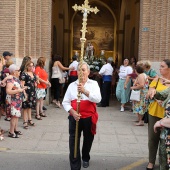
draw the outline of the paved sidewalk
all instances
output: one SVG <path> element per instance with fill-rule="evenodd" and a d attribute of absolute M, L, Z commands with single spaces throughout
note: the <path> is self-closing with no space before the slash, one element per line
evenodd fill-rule
<path fill-rule="evenodd" d="M 115 100 L 110 100 L 110 107 L 103 108 L 101 107 L 98 108 L 99 118 L 97 129 L 97 133 L 95 137 L 91 152 L 91 160 L 95 162 L 93 162 L 94 166 L 101 163 L 101 168 L 108 160 L 112 165 L 112 158 L 121 161 L 117 166 L 113 161 L 113 166 L 110 170 L 117 169 L 121 169 L 120 167 L 127 169 L 129 163 L 134 165 L 130 169 L 140 169 L 135 167 L 142 165 L 143 167 L 141 170 L 146 166 L 148 154 L 147 143 L 147 125 L 143 126 L 134 126 L 134 121 L 137 117 L 131 112 L 129 112 L 130 107 L 124 112 L 120 112 L 120 104 Z M 36 120 L 33 115 L 33 120 L 36 124 L 35 128 L 30 126 L 28 130 L 23 129 L 22 119 L 19 120 L 19 130 L 21 130 L 23 134 L 19 139 L 14 139 L 7 137 L 7 132 L 5 135 L 5 140 L 0 142 L 0 151 L 5 152 L 4 154 L 11 153 L 39 154 L 44 155 L 60 155 L 60 159 L 65 159 L 67 165 L 65 169 L 69 169 L 68 155 L 69 151 L 68 144 L 69 139 L 68 130 L 68 113 L 65 112 L 64 109 L 57 109 L 54 105 L 50 105 L 46 111 L 47 117 L 42 120 Z M 0 124 L 3 129 L 8 130 L 9 128 L 9 122 L 4 121 L 2 116 Z M 126 159 L 130 160 L 127 164 Z M 104 168 L 100 169 L 104 170 Z"/>

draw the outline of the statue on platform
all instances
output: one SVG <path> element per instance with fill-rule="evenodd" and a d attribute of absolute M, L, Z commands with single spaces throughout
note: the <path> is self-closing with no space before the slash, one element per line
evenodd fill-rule
<path fill-rule="evenodd" d="M 91 42 L 88 42 L 86 49 L 86 50 L 85 54 L 86 58 L 90 59 L 91 58 L 94 56 L 94 48 Z"/>

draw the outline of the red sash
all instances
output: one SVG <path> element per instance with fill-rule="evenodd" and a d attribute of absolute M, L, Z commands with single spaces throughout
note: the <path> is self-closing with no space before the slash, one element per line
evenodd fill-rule
<path fill-rule="evenodd" d="M 70 76 L 78 76 L 77 73 L 77 71 L 71 71 L 70 74 Z"/>
<path fill-rule="evenodd" d="M 86 118 L 91 117 L 92 125 L 91 130 L 92 134 L 96 134 L 96 126 L 98 119 L 98 113 L 96 111 L 96 103 L 91 102 L 87 100 L 81 100 L 80 104 L 80 108 L 79 113 L 81 114 L 81 118 Z M 71 105 L 75 111 L 76 109 L 77 111 L 77 100 L 73 100 L 72 102 L 71 100 Z"/>

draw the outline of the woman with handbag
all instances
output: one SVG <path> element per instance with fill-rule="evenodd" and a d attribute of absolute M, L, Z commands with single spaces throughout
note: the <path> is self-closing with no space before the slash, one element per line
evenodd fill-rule
<path fill-rule="evenodd" d="M 74 67 L 69 67 L 71 68 L 65 67 L 63 66 L 61 62 L 61 56 L 57 55 L 55 55 L 52 62 L 52 88 L 54 92 L 54 97 L 52 102 L 57 105 L 57 107 L 61 108 L 60 102 L 59 97 L 60 99 L 60 92 L 61 84 L 64 83 L 62 80 L 65 80 L 63 71 L 68 70 L 74 70 Z"/>
<path fill-rule="evenodd" d="M 143 119 L 142 121 L 143 116 L 147 110 L 148 104 L 147 106 L 146 95 L 148 91 L 149 84 L 146 74 L 144 73 L 144 69 L 142 65 L 137 65 L 135 70 L 137 75 L 138 75 L 132 87 L 131 88 L 132 91 L 130 99 L 133 101 L 133 107 L 132 105 L 133 111 L 134 112 L 132 113 L 137 114 L 138 118 L 138 122 L 134 125 L 139 126 L 144 126 L 144 124 Z M 134 93 L 136 92 L 132 90 L 137 90 L 138 92 L 136 97 L 138 97 L 138 99 L 137 101 L 134 97 L 132 100 L 133 91 Z"/>
<path fill-rule="evenodd" d="M 153 128 L 155 123 L 164 117 L 165 110 L 162 106 L 160 101 L 158 100 L 153 100 L 149 106 L 148 111 L 149 120 L 148 127 L 148 140 L 149 158 L 149 162 L 146 168 L 146 170 L 153 170 L 155 164 L 158 147 L 160 140 L 160 131 L 159 131 L 156 133 L 155 133 Z M 151 83 L 149 87 L 148 95 L 146 96 L 149 96 L 153 89 L 156 89 L 157 92 L 164 90 L 170 86 L 169 84 L 164 84 L 164 83 L 163 79 L 161 79 L 155 78 Z M 161 77 L 165 79 L 170 80 L 170 59 L 166 59 L 162 61 L 160 65 L 160 71 Z"/>
<path fill-rule="evenodd" d="M 121 64 L 119 71 L 118 70 L 119 79 L 116 89 L 116 96 L 118 100 L 119 102 L 120 100 L 121 106 L 120 111 L 123 112 L 124 112 L 124 110 L 125 104 L 129 101 L 130 91 L 131 84 L 130 80 L 127 84 L 125 84 L 126 80 L 126 77 L 133 72 L 133 70 L 131 66 L 129 66 L 129 61 L 128 59 L 124 59 L 123 64 L 122 66 Z"/>

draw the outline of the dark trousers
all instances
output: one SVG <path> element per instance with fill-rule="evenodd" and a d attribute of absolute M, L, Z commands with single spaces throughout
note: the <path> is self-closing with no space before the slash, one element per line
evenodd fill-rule
<path fill-rule="evenodd" d="M 69 76 L 69 81 L 68 82 L 69 84 L 77 80 L 78 78 L 78 76 Z"/>
<path fill-rule="evenodd" d="M 5 108 L 6 100 L 6 87 L 1 87 L 1 102 Z"/>
<path fill-rule="evenodd" d="M 104 81 L 102 85 L 102 89 L 101 93 L 102 97 L 101 104 L 103 106 L 109 106 L 109 102 L 111 90 L 111 82 L 107 81 Z"/>
<path fill-rule="evenodd" d="M 158 133 L 155 133 L 153 128 L 155 123 L 160 120 L 160 118 L 153 116 L 152 117 L 149 113 L 148 131 L 148 140 L 149 156 L 149 162 L 153 164 L 155 164 L 156 157 L 159 143 L 160 139 L 160 132 L 161 132 L 159 128 L 157 132 Z"/>
<path fill-rule="evenodd" d="M 81 133 L 83 130 L 83 134 L 84 140 L 83 138 L 82 155 L 82 160 L 88 162 L 90 159 L 90 152 L 94 137 L 94 136 L 91 132 L 91 127 L 92 123 L 91 121 L 91 117 L 89 118 L 80 119 L 79 121 L 78 136 L 78 143 L 77 152 L 77 156 L 78 157 L 74 158 L 74 153 L 75 135 L 76 122 L 75 119 L 72 117 L 74 116 L 69 116 L 69 145 L 70 153 L 69 157 L 70 161 L 71 170 L 80 170 L 81 168 L 81 162 L 80 145 L 80 141 Z"/>
<path fill-rule="evenodd" d="M 59 83 L 59 79 L 58 78 L 54 78 L 52 79 L 52 83 L 54 94 L 54 100 L 55 98 L 58 102 L 60 98 L 60 90 L 61 84 Z"/>

